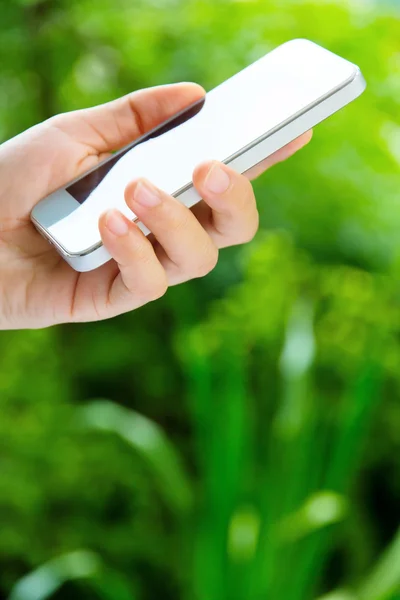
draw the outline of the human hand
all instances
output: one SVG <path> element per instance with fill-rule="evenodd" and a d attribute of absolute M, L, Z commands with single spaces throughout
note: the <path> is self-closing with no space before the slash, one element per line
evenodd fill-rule
<path fill-rule="evenodd" d="M 58 115 L 28 130 L 0 146 L 0 328 L 37 328 L 65 322 L 90 321 L 108 318 L 134 309 L 163 295 L 168 286 L 207 274 L 216 264 L 220 248 L 250 241 L 258 228 L 258 216 L 254 194 L 249 181 L 274 164 L 287 158 L 309 141 L 312 133 L 306 133 L 243 175 L 238 174 L 223 164 L 212 161 L 198 166 L 193 175 L 193 183 L 204 200 L 190 210 L 174 198 L 153 187 L 150 182 L 142 180 L 132 182 L 127 186 L 125 196 L 127 204 L 152 233 L 147 239 L 136 225 L 115 210 L 109 211 L 100 218 L 99 227 L 104 245 L 114 259 L 96 270 L 86 273 L 76 273 L 34 228 L 30 220 L 30 211 L 39 200 L 99 163 L 113 151 L 125 145 L 204 95 L 203 89 L 195 84 L 185 83 L 142 90 L 100 106 Z"/>

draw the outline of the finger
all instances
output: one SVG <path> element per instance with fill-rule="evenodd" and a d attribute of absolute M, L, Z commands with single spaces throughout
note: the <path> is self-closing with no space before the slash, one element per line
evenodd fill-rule
<path fill-rule="evenodd" d="M 163 295 L 167 288 L 167 281 L 165 272 L 155 254 L 152 245 L 135 224 L 130 221 L 117 210 L 110 210 L 100 217 L 99 227 L 103 243 L 118 265 L 119 271 L 115 278 L 111 280 L 104 302 L 104 309 L 107 317 L 131 310 Z"/>
<path fill-rule="evenodd" d="M 218 252 L 215 245 L 191 211 L 176 199 L 158 189 L 145 179 L 141 179 L 131 183 L 127 188 L 125 195 L 127 204 L 140 220 L 152 233 L 156 241 L 155 246 L 155 252 L 166 272 L 170 286 L 193 278 L 204 276 L 215 267 L 218 257 Z"/>
<path fill-rule="evenodd" d="M 195 170 L 193 176 L 193 183 L 204 201 L 193 208 L 193 212 L 218 248 L 244 243 L 252 239 L 258 228 L 258 213 L 254 194 L 250 181 L 244 176 L 239 174 L 225 165 L 216 161 L 211 161 L 198 166 Z"/>
<path fill-rule="evenodd" d="M 193 213 L 215 242 L 219 248 L 245 242 L 253 238 L 258 226 L 258 216 L 254 194 L 251 186 L 246 183 L 245 179 L 251 180 L 273 165 L 288 158 L 307 143 L 312 138 L 312 131 L 308 131 L 245 173 L 244 177 L 239 175 L 228 167 L 218 163 L 205 163 L 197 168 L 193 175 L 193 183 L 205 201 L 199 203 L 192 208 Z M 219 188 L 219 193 L 207 188 L 211 180 L 208 176 L 212 166 L 218 165 L 230 179 L 229 183 L 225 180 L 226 189 Z M 215 176 L 217 171 L 213 170 Z"/>
<path fill-rule="evenodd" d="M 245 174 L 248 179 L 252 180 L 256 178 L 272 166 L 287 159 L 307 144 L 312 139 L 312 130 L 310 130 L 305 133 L 271 155 L 247 171 Z"/>
<path fill-rule="evenodd" d="M 194 83 L 179 83 L 140 90 L 99 106 L 63 114 L 54 118 L 68 134 L 72 135 L 79 142 L 95 149 L 97 153 L 105 153 L 122 147 L 203 97 L 205 92 L 202 87 Z"/>

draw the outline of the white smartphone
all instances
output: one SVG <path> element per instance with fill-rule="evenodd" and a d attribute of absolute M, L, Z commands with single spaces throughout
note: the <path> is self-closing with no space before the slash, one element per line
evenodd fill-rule
<path fill-rule="evenodd" d="M 61 255 L 75 270 L 83 272 L 95 269 L 109 260 L 110 256 L 102 244 L 98 226 L 99 216 L 108 209 L 117 208 L 129 218 L 136 221 L 145 234 L 150 233 L 125 204 L 124 195 L 125 186 L 134 178 L 145 177 L 189 207 L 201 200 L 192 183 L 192 171 L 201 162 L 211 159 L 222 161 L 241 173 L 249 169 L 359 96 L 365 88 L 365 82 L 357 66 L 308 40 L 296 39 L 283 44 L 212 90 L 202 99 L 116 153 L 89 171 L 39 202 L 32 211 L 31 216 L 34 225 L 55 247 Z"/>

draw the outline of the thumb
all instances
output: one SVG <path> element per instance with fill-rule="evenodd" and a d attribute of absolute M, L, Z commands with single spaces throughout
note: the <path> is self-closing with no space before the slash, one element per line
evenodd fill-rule
<path fill-rule="evenodd" d="M 119 149 L 158 125 L 205 95 L 202 87 L 193 83 L 180 83 L 144 89 L 127 95 L 110 102 L 91 108 L 75 111 L 54 117 L 53 121 L 78 142 L 92 147 L 98 154 Z"/>

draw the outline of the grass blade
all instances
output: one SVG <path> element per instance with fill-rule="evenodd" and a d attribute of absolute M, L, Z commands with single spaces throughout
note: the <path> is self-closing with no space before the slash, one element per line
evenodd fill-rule
<path fill-rule="evenodd" d="M 95 430 L 114 433 L 127 443 L 146 461 L 153 471 L 154 478 L 171 509 L 179 513 L 187 511 L 191 505 L 192 499 L 190 484 L 177 451 L 167 437 L 162 429 L 154 422 L 133 410 L 125 408 L 106 400 L 98 400 L 89 403 L 78 410 L 79 419 L 85 427 Z"/>
<path fill-rule="evenodd" d="M 361 587 L 359 593 L 360 600 L 392 600 L 397 593 L 400 597 L 400 528 L 393 541 L 384 553 L 382 557 L 365 582 Z"/>
<path fill-rule="evenodd" d="M 209 352 L 200 332 L 195 330 L 190 347 L 190 359 L 186 361 L 190 390 L 192 418 L 196 433 L 196 440 L 203 480 L 202 498 L 195 556 L 194 588 L 196 597 L 223 600 L 232 598 L 232 591 L 240 582 L 236 565 L 232 564 L 232 524 L 235 525 L 235 516 L 240 498 L 248 435 L 246 426 L 248 422 L 244 360 L 241 350 L 241 345 L 236 338 L 234 345 L 229 339 L 223 341 L 216 352 Z M 234 592 L 235 597 L 240 598 L 240 590 L 236 588 Z"/>
<path fill-rule="evenodd" d="M 323 482 L 324 488 L 339 493 L 347 492 L 349 483 L 357 467 L 365 437 L 375 409 L 380 399 L 379 392 L 381 381 L 381 370 L 376 362 L 367 359 L 363 365 L 358 377 L 344 399 L 344 410 L 341 421 L 338 425 L 338 432 L 337 439 L 333 441 L 333 454 Z M 329 529 L 314 534 L 303 544 L 296 571 L 295 583 L 299 599 L 304 600 L 311 597 L 319 576 L 321 572 L 333 541 L 333 532 Z"/>
<path fill-rule="evenodd" d="M 14 586 L 9 596 L 8 600 L 45 600 L 50 597 L 65 583 L 69 581 L 94 577 L 100 570 L 101 564 L 98 558 L 94 553 L 84 550 L 79 550 L 74 552 L 63 555 L 44 564 L 19 580 Z"/>
<path fill-rule="evenodd" d="M 86 590 L 93 590 L 104 600 L 133 600 L 137 599 L 137 594 L 133 592 L 132 585 L 120 574 L 104 567 L 99 557 L 92 552 L 85 550 L 79 550 L 59 556 L 42 565 L 38 568 L 20 579 L 13 587 L 8 600 L 46 600 L 54 595 L 65 583 L 75 581 L 84 581 Z"/>

